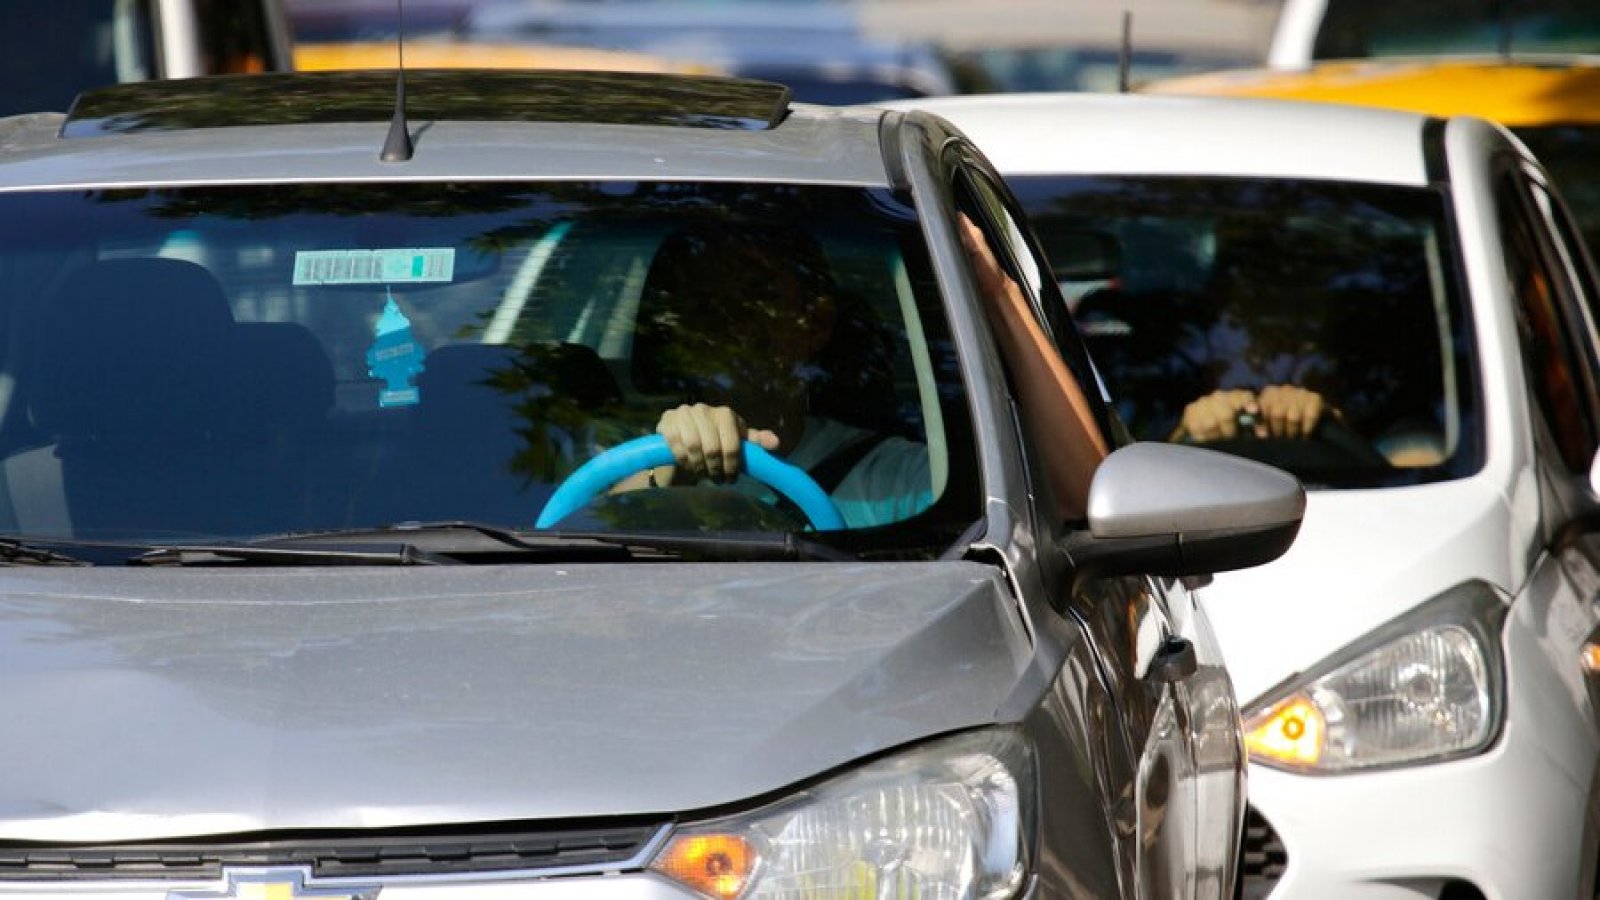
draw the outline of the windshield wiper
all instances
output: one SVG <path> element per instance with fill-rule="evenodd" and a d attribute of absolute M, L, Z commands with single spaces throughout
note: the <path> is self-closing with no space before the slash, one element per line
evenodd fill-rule
<path fill-rule="evenodd" d="M 672 554 L 683 559 L 700 559 L 712 561 L 855 561 L 859 558 L 846 551 L 792 533 L 782 532 L 718 532 L 702 534 L 666 534 L 619 532 L 535 532 L 568 541 L 583 540 L 608 543 L 634 551 L 645 549 Z"/>
<path fill-rule="evenodd" d="M 0 539 L 0 566 L 71 566 L 75 567 L 92 565 L 89 561 L 17 538 L 4 537 Z"/>
<path fill-rule="evenodd" d="M 230 545 L 163 549 L 213 552 L 242 561 L 278 562 L 282 558 L 285 564 L 361 564 L 365 561 L 347 556 L 369 549 L 395 553 L 398 547 L 408 548 L 415 563 L 556 563 L 653 561 L 745 561 L 854 560 L 856 556 L 804 537 L 785 533 L 718 532 L 703 534 L 675 534 L 640 532 L 571 532 L 510 529 L 476 522 L 453 521 L 405 523 L 367 528 L 281 534 Z M 308 556 L 325 548 L 330 554 L 325 561 Z M 307 554 L 303 563 L 278 554 Z M 256 556 L 257 551 L 274 556 Z"/>
<path fill-rule="evenodd" d="M 384 542 L 340 544 L 331 543 L 301 545 L 289 542 L 272 545 L 234 544 L 228 543 L 162 546 L 150 549 L 127 560 L 130 565 L 153 566 L 208 566 L 238 564 L 273 566 L 377 566 L 438 565 L 448 562 L 403 542 Z"/>

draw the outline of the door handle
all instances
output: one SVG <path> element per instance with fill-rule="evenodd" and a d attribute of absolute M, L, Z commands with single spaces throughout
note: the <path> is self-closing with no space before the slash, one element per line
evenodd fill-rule
<path fill-rule="evenodd" d="M 1197 657 L 1192 642 L 1182 637 L 1169 635 L 1154 656 L 1147 671 L 1147 677 L 1165 683 L 1176 683 L 1194 674 L 1198 669 Z"/>

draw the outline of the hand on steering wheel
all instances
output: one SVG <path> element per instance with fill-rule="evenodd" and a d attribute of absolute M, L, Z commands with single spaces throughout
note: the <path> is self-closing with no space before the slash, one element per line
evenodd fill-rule
<path fill-rule="evenodd" d="M 1310 438 L 1332 414 L 1320 393 L 1289 385 L 1270 385 L 1258 393 L 1243 389 L 1219 390 L 1191 402 L 1185 409 L 1178 436 L 1200 444 L 1239 438 L 1281 439 L 1296 440 Z"/>
<path fill-rule="evenodd" d="M 1258 394 L 1245 390 L 1218 391 L 1194 401 L 1185 409 L 1183 421 L 1172 439 L 1279 465 L 1303 475 L 1314 470 L 1383 469 L 1391 466 L 1387 458 L 1346 424 L 1318 393 L 1294 386 L 1276 385 L 1264 389 Z"/>
<path fill-rule="evenodd" d="M 658 434 L 625 442 L 592 458 L 564 480 L 540 512 L 534 527 L 541 529 L 550 528 L 618 482 L 641 471 L 674 463 L 675 458 L 666 438 Z M 757 444 L 747 440 L 742 443 L 742 465 L 750 475 L 795 503 L 819 532 L 845 528 L 842 516 L 830 497 L 804 470 L 782 461 Z"/>

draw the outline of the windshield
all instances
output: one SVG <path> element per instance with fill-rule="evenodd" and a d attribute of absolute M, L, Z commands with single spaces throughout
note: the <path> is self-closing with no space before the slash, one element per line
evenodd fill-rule
<path fill-rule="evenodd" d="M 1315 39 L 1313 59 L 1337 59 L 1438 54 L 1561 53 L 1591 53 L 1600 42 L 1600 9 L 1590 0 L 1407 0 L 1403 4 L 1386 0 L 1330 0 Z"/>
<path fill-rule="evenodd" d="M 155 76 L 155 57 L 151 38 L 152 24 L 147 0 L 75 0 L 69 3 L 43 3 L 38 0 L 0 0 L 0 11 L 11 37 L 0 57 L 1 82 L 7 87 L 0 105 L 0 116 L 41 111 L 66 112 L 79 91 L 100 85 L 146 80 Z"/>
<path fill-rule="evenodd" d="M 1172 178 L 1021 177 L 1009 179 L 1029 211 L 1091 353 L 1126 424 L 1139 440 L 1184 440 L 1260 459 L 1293 472 L 1312 487 L 1389 486 L 1455 477 L 1477 470 L 1480 456 L 1470 330 L 1454 280 L 1455 254 L 1440 195 L 1428 190 L 1291 181 Z"/>
<path fill-rule="evenodd" d="M 963 390 L 914 211 L 890 191 L 776 184 L 405 184 L 291 185 L 18 194 L 0 197 L 5 225 L 0 416 L 1 532 L 96 539 L 193 540 L 456 519 L 529 529 L 559 483 L 608 448 L 655 431 L 667 411 L 693 403 L 734 409 L 751 429 L 770 430 L 777 456 L 808 471 L 844 515 L 843 538 L 883 547 L 937 547 L 977 519 L 976 476 L 950 460 L 971 460 Z M 745 474 L 736 482 L 604 491 L 558 523 L 562 530 L 794 532 L 810 529 L 809 517 Z"/>

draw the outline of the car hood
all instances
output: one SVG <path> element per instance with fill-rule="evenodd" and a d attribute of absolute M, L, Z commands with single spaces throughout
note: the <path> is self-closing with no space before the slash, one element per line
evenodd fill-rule
<path fill-rule="evenodd" d="M 375 827 L 662 813 L 713 807 L 767 794 L 878 751 L 950 730 L 991 723 L 1031 659 L 1027 633 L 995 570 L 977 563 L 887 564 L 645 564 L 610 566 L 401 569 L 10 569 L 0 579 L 0 693 L 8 700 L 0 740 L 0 839 L 103 841 L 289 829 Z"/>
<path fill-rule="evenodd" d="M 1257 568 L 1220 575 L 1200 593 L 1242 705 L 1248 707 L 1254 699 L 1393 618 L 1463 581 L 1480 579 L 1508 592 L 1516 590 L 1525 552 L 1512 537 L 1514 527 L 1524 534 L 1531 524 L 1514 525 L 1513 505 L 1486 479 L 1467 479 L 1448 483 L 1403 488 L 1309 492 L 1303 524 L 1291 549 L 1277 561 Z"/>

